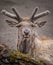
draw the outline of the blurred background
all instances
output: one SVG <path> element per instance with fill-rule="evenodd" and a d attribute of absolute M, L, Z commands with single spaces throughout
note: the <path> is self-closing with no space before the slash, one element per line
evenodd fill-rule
<path fill-rule="evenodd" d="M 2 9 L 6 9 L 7 11 L 14 13 L 12 11 L 11 9 L 12 7 L 15 7 L 16 9 L 19 14 L 21 17 L 30 17 L 32 15 L 32 13 L 35 7 L 39 7 L 39 10 L 38 10 L 37 14 L 49 9 L 48 10 L 51 12 L 48 16 L 46 16 L 37 20 L 37 21 L 44 21 L 44 20 L 48 22 L 42 28 L 38 28 L 37 31 L 38 32 L 39 36 L 43 37 L 42 36 L 46 36 L 50 38 L 53 38 L 53 0 L 0 0 L 0 43 L 4 43 L 9 46 L 9 47 L 13 49 L 16 49 L 16 45 L 17 45 L 17 36 L 18 36 L 18 29 L 14 27 L 11 27 L 5 22 L 6 19 L 11 19 L 5 16 L 3 14 L 1 14 L 1 11 Z M 12 20 L 12 19 L 11 20 Z"/>

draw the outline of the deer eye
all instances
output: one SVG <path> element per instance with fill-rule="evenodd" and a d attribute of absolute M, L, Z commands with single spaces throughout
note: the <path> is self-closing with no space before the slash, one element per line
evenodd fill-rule
<path fill-rule="evenodd" d="M 31 25 L 31 27 L 36 27 L 33 25 Z"/>
<path fill-rule="evenodd" d="M 31 24 L 31 27 L 36 27 L 35 24 Z"/>
<path fill-rule="evenodd" d="M 15 27 L 19 27 L 18 28 L 22 26 L 23 25 L 18 25 Z"/>

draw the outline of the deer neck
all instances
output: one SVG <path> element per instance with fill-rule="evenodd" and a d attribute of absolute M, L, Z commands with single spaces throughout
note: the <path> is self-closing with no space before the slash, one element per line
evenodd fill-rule
<path fill-rule="evenodd" d="M 37 33 L 33 33 L 29 38 L 25 38 L 23 37 L 21 32 L 19 30 L 18 37 L 18 42 L 17 47 L 19 51 L 26 54 L 29 53 L 29 54 L 34 52 L 32 52 L 35 48 L 36 50 L 39 46 L 40 48 L 41 43 L 39 37 Z"/>
<path fill-rule="evenodd" d="M 23 38 L 23 37 L 19 32 L 18 37 L 18 50 L 23 53 L 25 54 L 30 53 L 32 45 L 32 43 L 33 43 L 35 38 L 32 36 L 29 38 Z"/>

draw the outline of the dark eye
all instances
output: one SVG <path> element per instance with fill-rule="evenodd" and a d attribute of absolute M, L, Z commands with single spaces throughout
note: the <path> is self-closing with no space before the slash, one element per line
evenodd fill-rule
<path fill-rule="evenodd" d="M 15 27 L 19 27 L 18 28 L 22 26 L 23 25 L 19 25 Z"/>
<path fill-rule="evenodd" d="M 32 24 L 31 27 L 36 27 L 36 26 Z"/>

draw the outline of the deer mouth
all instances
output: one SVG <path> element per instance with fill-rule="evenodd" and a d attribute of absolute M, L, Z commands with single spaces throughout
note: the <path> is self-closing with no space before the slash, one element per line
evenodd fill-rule
<path fill-rule="evenodd" d="M 29 38 L 31 36 L 29 35 L 23 35 L 24 38 Z"/>

